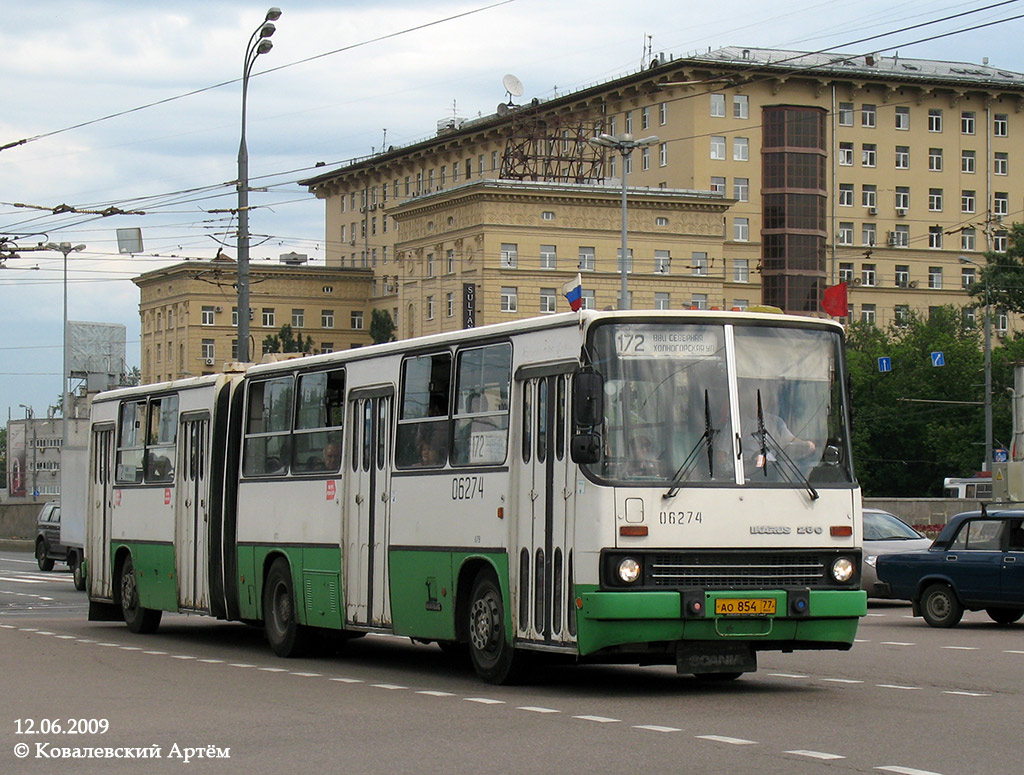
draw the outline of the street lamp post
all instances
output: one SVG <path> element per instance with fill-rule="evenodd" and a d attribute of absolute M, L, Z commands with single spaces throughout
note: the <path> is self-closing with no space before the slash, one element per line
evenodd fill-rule
<path fill-rule="evenodd" d="M 627 275 L 628 239 L 627 180 L 627 161 L 635 148 L 648 146 L 659 142 L 659 138 L 653 135 L 634 141 L 632 134 L 628 133 L 617 135 L 603 133 L 588 140 L 591 144 L 618 151 L 622 157 L 621 228 L 621 250 L 620 265 L 621 285 L 619 310 L 630 310 Z"/>
<path fill-rule="evenodd" d="M 991 350 L 990 281 L 988 273 L 981 265 L 965 256 L 959 256 L 960 263 L 975 265 L 983 274 L 983 281 L 985 292 L 984 343 L 984 400 L 985 444 L 985 457 L 984 470 L 991 472 L 993 459 L 992 385 Z"/>
<path fill-rule="evenodd" d="M 269 38 L 276 30 L 274 23 L 281 15 L 280 8 L 272 7 L 267 12 L 264 20 L 251 36 L 245 53 L 242 84 L 241 136 L 238 154 L 238 184 L 237 286 L 238 296 L 237 331 L 238 342 L 237 359 L 242 362 L 249 361 L 249 255 L 248 200 L 249 187 L 248 172 L 248 157 L 246 143 L 246 106 L 248 83 L 255 60 L 261 55 L 270 51 L 273 45 Z"/>
<path fill-rule="evenodd" d="M 68 253 L 73 252 L 80 252 L 87 247 L 83 244 L 73 245 L 69 242 L 47 243 L 44 248 L 62 253 L 63 257 L 63 310 L 62 333 L 62 365 L 61 369 L 62 383 L 61 398 L 62 420 L 62 445 L 66 447 L 68 439 L 68 424 L 69 406 L 67 386 L 68 376 L 67 348 L 68 324 L 68 281 L 67 277 L 68 263 Z"/>

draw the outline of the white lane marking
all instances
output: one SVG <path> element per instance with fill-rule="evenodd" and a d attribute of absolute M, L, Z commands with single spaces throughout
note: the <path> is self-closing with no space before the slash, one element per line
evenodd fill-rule
<path fill-rule="evenodd" d="M 107 642 L 102 642 L 94 644 L 103 647 L 118 647 L 121 645 L 117 643 Z"/>
<path fill-rule="evenodd" d="M 71 635 L 56 635 L 55 637 L 59 639 L 70 640 L 76 639 L 75 638 L 75 636 Z"/>
<path fill-rule="evenodd" d="M 420 690 L 415 693 L 428 696 L 439 697 L 448 697 L 455 696 L 455 694 L 448 692 L 432 690 Z"/>
<path fill-rule="evenodd" d="M 785 751 L 785 753 L 823 760 L 832 760 L 845 759 L 846 757 L 841 755 L 823 752 L 808 750 L 798 749 Z"/>
<path fill-rule="evenodd" d="M 0 628 L 9 629 L 15 629 L 17 628 L 13 625 L 4 624 L 0 624 Z"/>
<path fill-rule="evenodd" d="M 616 719 L 607 717 L 590 715 L 577 715 L 572 718 L 600 723 L 621 723 L 620 719 Z"/>
<path fill-rule="evenodd" d="M 885 688 L 901 690 L 905 690 L 912 691 L 921 689 L 921 687 L 901 685 L 887 684 L 878 684 L 877 687 L 881 688 Z"/>
<path fill-rule="evenodd" d="M 855 637 L 854 642 L 857 643 L 870 643 L 871 641 L 872 640 L 866 639 L 856 639 Z"/>
<path fill-rule="evenodd" d="M 800 674 L 776 673 L 770 673 L 767 675 L 774 677 L 788 678 L 795 679 L 804 679 L 809 676 Z"/>
<path fill-rule="evenodd" d="M 918 769 L 899 766 L 881 766 L 874 769 L 887 772 L 896 773 L 899 775 L 942 775 L 939 773 Z"/>
<path fill-rule="evenodd" d="M 1024 650 L 1004 650 L 1003 654 L 1004 653 L 1015 654 L 1024 654 Z"/>
<path fill-rule="evenodd" d="M 229 666 L 240 668 L 252 668 L 257 667 L 253 664 L 241 663 L 230 663 Z"/>
<path fill-rule="evenodd" d="M 313 672 L 290 672 L 291 675 L 302 677 L 322 677 L 322 674 Z"/>
<path fill-rule="evenodd" d="M 121 646 L 119 647 L 121 650 L 130 651 L 141 651 L 141 647 L 131 646 Z"/>
<path fill-rule="evenodd" d="M 22 583 L 31 584 L 41 584 L 46 583 L 46 581 L 28 578 L 16 578 L 0 576 L 0 582 Z"/>
<path fill-rule="evenodd" d="M 987 697 L 992 695 L 985 693 L 965 691 L 958 691 L 948 690 L 942 693 L 947 694 L 953 695 L 972 697 Z"/>
<path fill-rule="evenodd" d="M 143 651 L 144 654 L 151 655 L 167 655 L 167 651 L 153 650 Z M 87 641 L 82 641 L 85 642 Z"/>
<path fill-rule="evenodd" d="M 979 650 L 979 647 L 955 646 L 943 646 L 939 648 L 950 650 L 955 650 L 970 651 Z"/>
<path fill-rule="evenodd" d="M 56 634 L 50 631 L 39 631 L 37 634 L 41 635 L 52 636 Z"/>
<path fill-rule="evenodd" d="M 206 658 L 208 659 L 203 659 L 197 660 L 200 662 L 210 664 L 222 664 L 226 661 L 224 660 L 213 658 Z M 283 668 L 280 669 L 284 670 Z"/>
<path fill-rule="evenodd" d="M 668 733 L 669 732 L 680 732 L 681 729 L 672 727 L 653 725 L 634 725 L 633 728 L 651 731 L 662 732 Z"/>
<path fill-rule="evenodd" d="M 888 615 L 884 614 L 878 613 L 868 613 L 867 616 L 870 617 L 879 617 L 884 618 Z"/>
<path fill-rule="evenodd" d="M 342 683 L 347 683 L 352 684 L 359 683 L 363 683 L 363 679 L 359 679 L 340 677 L 336 677 L 329 679 L 332 681 Z"/>
<path fill-rule="evenodd" d="M 195 660 L 196 657 L 188 655 L 172 655 L 171 658 L 181 660 Z"/>
<path fill-rule="evenodd" d="M 371 686 L 374 688 L 379 688 L 389 690 L 403 690 L 407 688 L 407 687 L 399 685 L 384 683 L 378 684 L 372 684 Z"/>
<path fill-rule="evenodd" d="M 880 645 L 885 645 L 906 647 L 915 646 L 917 643 L 905 642 L 891 642 L 883 641 Z"/>
<path fill-rule="evenodd" d="M 468 697 L 464 699 L 465 701 L 488 705 L 501 704 L 505 704 L 504 701 L 499 700 L 495 699 L 475 697 Z"/>
<path fill-rule="evenodd" d="M 21 628 L 20 627 L 21 631 L 28 632 L 37 632 L 39 628 L 23 628 L 25 627 Z"/>
<path fill-rule="evenodd" d="M 561 711 L 554 709 L 536 706 L 522 706 L 517 708 L 517 710 L 546 714 L 560 713 Z"/>
<path fill-rule="evenodd" d="M 277 673 L 284 672 L 288 672 L 287 668 L 273 667 L 261 667 L 257 669 L 265 672 Z"/>
<path fill-rule="evenodd" d="M 759 744 L 755 741 L 725 736 L 711 735 L 698 735 L 697 738 L 711 741 L 720 742 L 733 745 L 752 745 Z"/>
<path fill-rule="evenodd" d="M 865 681 L 855 679 L 833 678 L 824 678 L 823 681 L 825 682 L 829 682 L 845 684 L 861 684 Z"/>

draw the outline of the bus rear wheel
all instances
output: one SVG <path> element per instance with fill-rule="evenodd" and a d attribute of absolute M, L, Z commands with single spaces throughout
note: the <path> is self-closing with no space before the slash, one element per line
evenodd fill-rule
<path fill-rule="evenodd" d="M 308 630 L 297 622 L 295 600 L 289 564 L 284 558 L 279 558 L 274 561 L 269 570 L 263 592 L 263 612 L 265 633 L 272 649 L 276 655 L 286 658 L 300 656 L 305 652 L 308 639 Z"/>
<path fill-rule="evenodd" d="M 468 637 L 470 657 L 475 671 L 484 681 L 494 684 L 514 683 L 522 677 L 524 656 L 515 650 L 507 637 L 505 625 L 505 612 L 499 584 L 491 571 L 485 571 L 478 574 L 474 582 L 468 612 Z"/>
<path fill-rule="evenodd" d="M 139 600 L 137 581 L 131 556 L 127 556 L 122 565 L 119 583 L 121 609 L 124 620 L 130 631 L 139 634 L 150 634 L 156 632 L 161 621 L 162 611 L 142 607 Z"/>

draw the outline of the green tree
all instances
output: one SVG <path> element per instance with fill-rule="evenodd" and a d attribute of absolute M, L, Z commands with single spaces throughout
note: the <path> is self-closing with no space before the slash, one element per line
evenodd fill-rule
<path fill-rule="evenodd" d="M 119 386 L 136 386 L 141 384 L 141 369 L 137 366 L 128 367 L 121 375 L 119 383 Z"/>
<path fill-rule="evenodd" d="M 378 344 L 387 342 L 394 341 L 396 327 L 390 314 L 387 310 L 377 309 L 372 310 L 369 333 L 373 342 Z"/>
<path fill-rule="evenodd" d="M 290 324 L 284 324 L 278 334 L 267 335 L 263 342 L 263 353 L 310 353 L 314 347 L 312 337 L 308 336 L 303 341 L 301 333 L 293 330 Z"/>
<path fill-rule="evenodd" d="M 969 320 L 963 310 L 951 306 L 932 310 L 927 319 L 912 315 L 906 322 L 883 329 L 870 324 L 854 323 L 849 328 L 847 350 L 852 392 L 854 458 L 858 477 L 867 496 L 940 496 L 943 477 L 965 475 L 978 470 L 984 457 L 983 352 L 980 327 Z M 1013 364 L 1024 359 L 1024 340 L 1015 338 L 992 350 L 994 438 L 997 444 L 1010 440 L 1010 400 L 1005 388 L 1013 386 Z M 890 357 L 893 371 L 884 373 L 878 371 L 878 357 Z M 931 352 L 942 351 L 946 366 L 932 366 Z"/>
<path fill-rule="evenodd" d="M 989 304 L 995 308 L 1024 314 L 1024 224 L 1014 223 L 1009 230 L 1007 236 L 1007 249 L 1004 253 L 986 252 L 984 256 L 986 263 L 975 282 L 968 287 L 969 294 L 978 299 L 980 305 Z M 986 288 L 989 295 L 986 300 Z"/>

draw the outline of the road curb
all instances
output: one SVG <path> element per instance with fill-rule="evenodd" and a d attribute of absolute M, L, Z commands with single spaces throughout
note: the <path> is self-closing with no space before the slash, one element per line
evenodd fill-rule
<path fill-rule="evenodd" d="M 9 551 L 19 551 L 32 552 L 34 547 L 32 539 L 4 539 L 0 538 L 0 550 Z"/>

